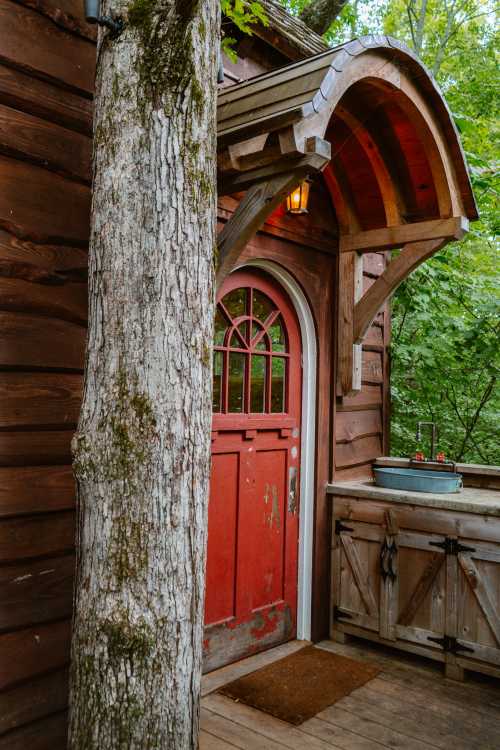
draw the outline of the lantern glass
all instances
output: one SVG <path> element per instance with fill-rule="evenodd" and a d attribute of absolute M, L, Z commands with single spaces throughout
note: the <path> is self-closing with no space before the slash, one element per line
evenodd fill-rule
<path fill-rule="evenodd" d="M 292 214 L 308 214 L 308 203 L 310 184 L 308 180 L 305 180 L 291 193 L 287 197 L 286 201 L 287 207 L 287 211 Z"/>

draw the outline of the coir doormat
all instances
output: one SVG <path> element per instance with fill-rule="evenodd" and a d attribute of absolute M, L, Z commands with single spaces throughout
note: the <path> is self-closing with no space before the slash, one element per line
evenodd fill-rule
<path fill-rule="evenodd" d="M 217 692 L 265 712 L 294 725 L 298 725 L 311 718 L 375 677 L 381 671 L 376 667 L 310 645 L 290 655 L 224 686 Z"/>

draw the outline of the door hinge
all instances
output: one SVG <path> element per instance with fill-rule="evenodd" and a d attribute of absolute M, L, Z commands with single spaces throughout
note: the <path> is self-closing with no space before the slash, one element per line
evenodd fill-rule
<path fill-rule="evenodd" d="M 336 605 L 333 608 L 333 618 L 334 620 L 341 619 L 353 619 L 353 615 L 346 612 Z"/>
<path fill-rule="evenodd" d="M 461 652 L 467 652 L 474 653 L 474 649 L 473 649 L 462 644 L 458 641 L 456 637 L 446 635 L 442 637 L 432 637 L 430 636 L 426 639 L 428 640 L 442 646 L 444 653 L 450 653 L 455 655 Z"/>
<path fill-rule="evenodd" d="M 465 552 L 475 552 L 475 548 L 460 544 L 456 538 L 452 537 L 446 537 L 443 541 L 439 542 L 429 542 L 429 545 L 441 548 L 444 550 L 446 555 L 451 555 L 456 556 L 460 553 Z"/>
<path fill-rule="evenodd" d="M 352 532 L 355 530 L 352 528 L 347 526 L 339 519 L 338 518 L 335 522 L 335 534 L 338 535 L 343 532 Z"/>

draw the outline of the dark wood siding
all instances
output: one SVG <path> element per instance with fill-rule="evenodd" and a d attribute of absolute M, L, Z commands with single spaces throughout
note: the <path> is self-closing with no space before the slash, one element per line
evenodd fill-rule
<path fill-rule="evenodd" d="M 0 603 L 0 750 L 65 748 L 67 687 L 74 561 L 75 497 L 70 461 L 70 441 L 76 425 L 80 405 L 86 329 L 86 273 L 89 218 L 92 97 L 95 53 L 94 30 L 82 21 L 80 0 L 66 0 L 62 11 L 50 0 L 0 1 Z"/>
<path fill-rule="evenodd" d="M 367 334 L 363 344 L 362 363 L 362 387 L 361 392 L 353 396 L 336 399 L 334 422 L 335 427 L 334 466 L 333 479 L 337 481 L 372 477 L 371 463 L 374 459 L 382 455 L 387 455 L 388 448 L 389 392 L 389 356 L 388 349 L 390 341 L 390 309 L 388 303 L 377 316 Z M 386 266 L 387 253 L 367 253 L 363 257 L 363 283 L 365 292 L 382 273 Z"/>

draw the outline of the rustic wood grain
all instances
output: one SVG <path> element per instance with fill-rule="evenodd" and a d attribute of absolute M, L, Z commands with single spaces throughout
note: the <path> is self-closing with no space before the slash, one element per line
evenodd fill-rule
<path fill-rule="evenodd" d="M 91 178 L 91 140 L 86 136 L 40 118 L 0 104 L 0 152 L 29 161 L 67 176 L 89 183 Z"/>
<path fill-rule="evenodd" d="M 71 624 L 69 620 L 35 627 L 6 634 L 0 636 L 0 660 L 3 666 L 2 672 L 0 676 L 0 689 L 3 690 L 23 681 L 27 678 L 64 667 L 68 662 Z"/>
<path fill-rule="evenodd" d="M 71 441 L 74 429 L 54 430 L 44 431 L 28 430 L 9 432 L 0 432 L 0 466 L 7 467 L 32 466 L 37 465 L 70 465 L 72 460 L 71 449 Z"/>
<path fill-rule="evenodd" d="M 61 82 L 90 96 L 94 89 L 95 44 L 59 28 L 48 18 L 30 9 L 6 0 L 0 0 L 0 47 L 2 59 L 26 72 L 30 72 L 56 83 Z M 31 40 L 26 45 L 26 39 Z"/>
<path fill-rule="evenodd" d="M 83 371 L 86 339 L 86 332 L 83 326 L 49 317 L 41 319 L 35 315 L 0 311 L 0 327 L 2 338 L 2 345 L 0 349 L 0 367 L 9 366 L 28 369 L 32 367 L 70 369 Z M 2 285 L 0 280 L 0 295 Z"/>
<path fill-rule="evenodd" d="M 5 631 L 21 628 L 57 619 L 72 617 L 72 600 L 75 563 L 73 553 L 63 556 L 24 561 L 14 564 L 0 565 L 0 594 L 2 605 L 0 612 L 0 630 Z"/>
<path fill-rule="evenodd" d="M 0 194 L 0 227 L 9 230 L 19 238 L 51 243 L 87 245 L 89 230 L 90 192 L 88 187 L 63 178 L 40 167 L 5 157 L 0 157 L 0 183 L 2 187 Z"/>
<path fill-rule="evenodd" d="M 0 468 L 0 517 L 38 513 L 61 510 L 73 509 L 75 502 L 75 484 L 71 466 L 30 466 L 20 467 Z"/>
<path fill-rule="evenodd" d="M 0 63 L 0 100 L 3 104 L 55 123 L 90 136 L 92 132 L 92 122 L 93 104 L 90 99 L 61 88 L 53 83 L 37 79 L 28 74 Z"/>
<path fill-rule="evenodd" d="M 63 710 L 67 707 L 68 699 L 68 674 L 66 669 L 36 678 L 0 694 L 0 735 L 23 725 L 37 720 L 43 717 Z M 0 748 L 2 741 L 0 737 Z"/>
<path fill-rule="evenodd" d="M 0 562 L 11 562 L 18 561 L 24 558 L 32 558 L 45 555 L 54 555 L 72 551 L 75 543 L 75 513 L 71 511 L 25 517 L 4 519 L 0 521 Z"/>
<path fill-rule="evenodd" d="M 77 374 L 43 373 L 0 372 L 0 427 L 12 429 L 39 426 L 54 428 L 64 426 L 70 428 L 76 425 L 80 408 L 82 383 L 82 376 Z"/>
<path fill-rule="evenodd" d="M 77 324 L 85 326 L 87 322 L 87 289 L 86 284 L 70 283 L 63 286 L 56 286 L 33 284 L 22 279 L 0 278 L 0 310 L 30 314 L 46 317 L 59 318 Z"/>

